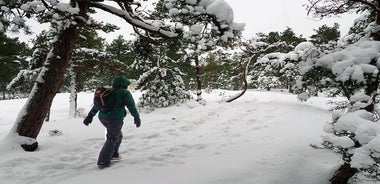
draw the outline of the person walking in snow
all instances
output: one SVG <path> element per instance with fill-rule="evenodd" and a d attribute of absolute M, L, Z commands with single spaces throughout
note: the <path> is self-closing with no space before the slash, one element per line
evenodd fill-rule
<path fill-rule="evenodd" d="M 127 113 L 124 106 L 126 106 L 131 114 L 134 118 L 134 123 L 138 129 L 141 123 L 140 117 L 138 112 L 133 98 L 131 93 L 127 89 L 130 83 L 131 83 L 127 77 L 123 76 L 118 76 L 113 79 L 112 90 L 114 90 L 114 97 L 116 101 L 120 102 L 121 106 L 120 104 L 108 112 L 101 111 L 94 106 L 92 108 L 89 112 L 87 116 L 83 121 L 84 125 L 88 126 L 92 122 L 93 118 L 99 110 L 98 117 L 100 121 L 107 130 L 106 140 L 99 154 L 97 164 L 99 168 L 111 167 L 111 161 L 121 160 L 119 153 L 119 147 L 122 141 L 123 136 L 121 131 L 123 124 L 123 120 Z"/>

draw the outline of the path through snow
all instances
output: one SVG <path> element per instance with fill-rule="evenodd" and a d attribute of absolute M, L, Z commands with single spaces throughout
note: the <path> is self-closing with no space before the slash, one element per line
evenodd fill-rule
<path fill-rule="evenodd" d="M 330 120 L 329 112 L 319 104 L 297 102 L 294 95 L 283 93 L 249 91 L 245 96 L 231 103 L 221 103 L 221 97 L 213 93 L 205 96 L 208 102 L 205 106 L 190 102 L 179 106 L 162 109 L 146 114 L 142 114 L 142 125 L 139 129 L 134 128 L 130 115 L 126 118 L 123 130 L 124 138 L 120 150 L 123 160 L 112 167 L 105 170 L 97 170 L 96 165 L 96 158 L 104 140 L 103 136 L 104 132 L 97 118 L 88 128 L 81 124 L 82 119 L 68 119 L 62 118 L 44 125 L 39 138 L 40 148 L 37 152 L 29 153 L 16 150 L 6 152 L 0 149 L 0 180 L 10 184 L 48 184 L 52 183 L 63 184 L 101 183 L 113 181 L 117 183 L 126 182 L 136 184 L 170 184 L 174 183 L 189 184 L 256 184 L 301 183 L 315 184 L 328 183 L 328 179 L 339 162 L 339 157 L 329 151 L 312 149 L 309 144 L 320 144 L 323 122 Z M 55 102 L 58 117 L 64 117 L 65 108 L 67 94 L 60 94 Z M 62 130 L 63 135 L 54 137 L 48 136 L 48 131 L 53 129 Z M 89 94 L 82 93 L 81 97 L 83 106 L 89 107 Z M 10 126 L 0 124 L 0 131 L 6 131 L 2 128 Z"/>

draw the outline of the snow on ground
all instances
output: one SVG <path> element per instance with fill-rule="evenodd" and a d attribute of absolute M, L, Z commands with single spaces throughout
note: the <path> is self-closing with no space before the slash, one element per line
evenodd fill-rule
<path fill-rule="evenodd" d="M 249 91 L 242 97 L 230 103 L 221 102 L 224 98 L 239 92 L 214 90 L 211 94 L 202 93 L 207 104 L 202 105 L 193 101 L 177 106 L 155 110 L 150 113 L 141 113 L 142 124 L 140 128 L 135 128 L 130 114 L 126 117 L 123 129 L 124 137 L 120 150 L 123 159 L 110 168 L 99 170 L 96 166 L 97 157 L 103 143 L 105 133 L 96 117 L 88 128 L 82 124 L 83 118 L 68 119 L 69 94 L 58 94 L 54 100 L 51 112 L 51 121 L 45 123 L 38 138 L 40 148 L 35 152 L 25 152 L 6 143 L 4 138 L 11 128 L 18 113 L 26 99 L 0 101 L 0 182 L 8 184 L 81 184 L 85 183 L 98 184 L 108 183 L 155 184 L 317 184 L 329 183 L 328 180 L 341 162 L 339 156 L 327 150 L 310 148 L 309 144 L 320 144 L 323 133 L 322 128 L 325 122 L 331 120 L 326 98 L 313 98 L 305 103 L 297 100 L 296 96 L 282 92 L 271 92 Z M 80 93 L 78 106 L 86 109 L 86 113 L 92 106 L 92 93 Z M 64 134 L 59 136 L 49 136 L 49 130 L 60 130 Z M 133 92 L 136 102 L 141 94 Z"/>

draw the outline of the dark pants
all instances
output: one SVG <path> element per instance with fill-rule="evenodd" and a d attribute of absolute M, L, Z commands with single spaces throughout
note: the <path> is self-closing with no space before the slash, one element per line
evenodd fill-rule
<path fill-rule="evenodd" d="M 119 155 L 119 147 L 122 141 L 123 136 L 121 131 L 123 124 L 123 120 L 117 119 L 103 118 L 99 120 L 107 130 L 106 140 L 99 154 L 98 163 L 96 164 L 101 165 L 109 165 L 111 161 L 112 157 L 118 157 Z"/>

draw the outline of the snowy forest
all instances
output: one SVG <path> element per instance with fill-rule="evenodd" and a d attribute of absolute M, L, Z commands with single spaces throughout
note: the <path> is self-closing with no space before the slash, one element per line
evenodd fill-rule
<path fill-rule="evenodd" d="M 315 29 L 313 35 L 307 38 L 296 34 L 290 26 L 286 30 L 266 33 L 258 33 L 250 38 L 243 38 L 244 23 L 233 22 L 233 9 L 223 0 L 161 0 L 155 1 L 109 0 L 0 0 L 0 91 L 2 100 L 28 98 L 27 102 L 14 121 L 14 125 L 8 137 L 18 137 L 14 144 L 19 144 L 26 151 L 35 151 L 38 147 L 37 139 L 55 96 L 59 93 L 70 93 L 70 117 L 76 117 L 80 113 L 77 106 L 78 92 L 92 91 L 98 86 L 108 86 L 115 75 L 124 74 L 133 81 L 133 90 L 142 91 L 138 106 L 146 112 L 151 112 L 159 108 L 168 107 L 192 100 L 203 103 L 202 92 L 217 89 L 234 90 L 241 91 L 240 95 L 250 88 L 264 91 L 281 90 L 297 95 L 299 101 L 306 101 L 310 98 L 323 94 L 332 97 L 344 97 L 345 101 L 333 104 L 335 109 L 331 114 L 331 122 L 324 126 L 323 147 L 341 155 L 342 165 L 336 170 L 331 183 L 346 183 L 354 175 L 360 174 L 366 177 L 380 179 L 380 134 L 379 117 L 380 47 L 380 2 L 372 0 L 308 0 L 305 7 L 305 14 L 321 19 L 349 12 L 359 14 L 347 35 L 341 35 L 338 22 L 332 26 L 324 25 Z M 118 29 L 118 25 L 95 21 L 92 17 L 98 11 L 103 11 L 119 17 L 132 26 L 135 39 L 127 39 L 122 35 L 109 42 L 97 34 L 101 32 L 109 33 Z M 20 42 L 18 38 L 9 37 L 8 33 L 16 34 L 22 32 L 28 34 L 32 33 L 28 20 L 33 20 L 41 24 L 49 24 L 49 29 L 42 31 L 29 43 Z M 143 9 L 145 3 L 155 7 L 150 10 Z M 232 101 L 240 97 L 236 96 L 226 100 Z M 192 93 L 197 94 L 193 100 Z"/>

